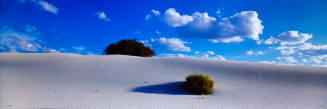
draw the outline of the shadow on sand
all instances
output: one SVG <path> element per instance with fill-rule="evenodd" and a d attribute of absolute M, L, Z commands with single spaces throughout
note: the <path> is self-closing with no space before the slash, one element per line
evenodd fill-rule
<path fill-rule="evenodd" d="M 182 85 L 185 83 L 183 82 L 170 82 L 168 83 L 153 85 L 137 87 L 131 90 L 131 92 L 147 93 L 152 94 L 160 94 L 177 95 L 193 95 L 183 90 Z"/>

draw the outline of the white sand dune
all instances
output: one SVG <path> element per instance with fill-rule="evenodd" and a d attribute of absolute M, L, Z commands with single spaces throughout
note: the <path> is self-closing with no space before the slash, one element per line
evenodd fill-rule
<path fill-rule="evenodd" d="M 31 108 L 63 108 L 86 109 L 327 109 L 327 68 L 298 66 L 276 65 L 257 63 L 234 62 L 209 59 L 183 58 L 145 58 L 139 57 L 118 55 L 106 56 L 85 56 L 69 54 L 26 54 L 2 53 L 0 56 L 0 104 L 2 109 Z M 211 95 L 206 96 L 190 95 L 177 87 L 188 75 L 193 73 L 202 73 L 210 76 L 215 79 L 215 92 Z"/>

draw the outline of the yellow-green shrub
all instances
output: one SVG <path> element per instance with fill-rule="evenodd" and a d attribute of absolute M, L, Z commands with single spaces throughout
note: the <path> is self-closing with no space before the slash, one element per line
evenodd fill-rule
<path fill-rule="evenodd" d="M 200 74 L 193 74 L 189 75 L 186 79 L 185 86 L 184 85 L 185 90 L 195 94 L 211 94 L 213 92 L 214 84 L 214 79 L 213 79 L 210 77 L 206 75 Z"/>

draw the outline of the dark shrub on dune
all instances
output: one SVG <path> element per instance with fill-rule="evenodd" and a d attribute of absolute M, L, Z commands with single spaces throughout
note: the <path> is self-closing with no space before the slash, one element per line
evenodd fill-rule
<path fill-rule="evenodd" d="M 214 81 L 211 77 L 201 74 L 193 74 L 189 75 L 186 79 L 186 81 L 184 87 L 186 91 L 196 94 L 211 94 L 213 91 L 214 85 Z"/>
<path fill-rule="evenodd" d="M 108 55 L 111 54 L 117 54 L 130 55 L 135 56 L 150 57 L 154 55 L 156 53 L 149 47 L 144 46 L 144 44 L 140 42 L 138 42 L 134 39 L 135 40 L 122 40 L 118 42 L 115 44 L 110 44 L 104 51 L 104 53 Z"/>

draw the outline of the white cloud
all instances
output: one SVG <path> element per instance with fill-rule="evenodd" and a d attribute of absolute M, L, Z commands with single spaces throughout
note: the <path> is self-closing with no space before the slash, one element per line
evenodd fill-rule
<path fill-rule="evenodd" d="M 211 57 L 216 53 L 212 51 L 205 51 L 207 52 L 203 52 L 200 54 L 200 52 L 197 54 L 202 56 L 200 57 L 204 57 L 207 58 Z"/>
<path fill-rule="evenodd" d="M 291 60 L 287 63 L 293 63 L 291 62 L 298 64 L 305 64 L 317 66 L 326 66 L 327 64 L 327 45 L 313 45 L 310 43 L 304 43 L 304 44 L 289 46 L 281 46 L 275 49 L 280 50 L 280 51 L 283 56 L 290 57 L 295 57 L 299 58 L 300 61 L 295 61 L 291 59 L 288 60 Z"/>
<path fill-rule="evenodd" d="M 242 38 L 237 36 L 237 37 L 226 38 L 218 39 L 209 39 L 210 42 L 217 43 L 221 43 L 219 42 L 224 43 L 238 42 L 242 42 L 244 40 Z"/>
<path fill-rule="evenodd" d="M 152 13 L 157 16 L 158 15 L 160 15 L 160 12 L 157 10 L 152 10 Z"/>
<path fill-rule="evenodd" d="M 260 63 L 272 64 L 276 64 L 278 62 L 274 61 L 261 61 Z"/>
<path fill-rule="evenodd" d="M 192 21 L 193 21 L 193 18 L 191 16 L 187 15 L 181 15 L 180 13 L 176 12 L 177 11 L 173 8 L 169 8 L 171 9 L 167 9 L 164 14 L 164 21 L 169 25 L 173 27 L 178 27 L 183 26 L 187 24 Z"/>
<path fill-rule="evenodd" d="M 252 50 L 248 51 L 245 53 L 248 55 L 261 55 L 266 54 L 262 51 L 250 51 Z"/>
<path fill-rule="evenodd" d="M 204 12 L 206 13 L 194 12 L 196 13 L 193 13 L 192 17 L 194 20 L 194 21 L 189 23 L 189 26 L 193 26 L 191 27 L 195 28 L 199 30 L 202 29 L 209 29 L 213 26 L 212 23 L 216 21 L 216 18 L 212 17 L 209 16 L 208 13 Z"/>
<path fill-rule="evenodd" d="M 310 57 L 309 61 L 310 59 L 310 62 L 312 62 L 318 65 L 327 65 L 327 53 L 326 55 L 314 56 Z"/>
<path fill-rule="evenodd" d="M 85 50 L 87 49 L 83 46 L 74 46 L 70 48 L 63 48 L 57 49 L 59 50 L 46 46 L 46 42 L 38 38 L 42 36 L 43 36 L 41 32 L 38 31 L 36 27 L 28 25 L 25 25 L 23 30 L 17 30 L 10 28 L 6 26 L 0 27 L 0 52 L 7 52 L 26 53 L 58 53 L 62 52 L 67 53 L 88 54 L 93 53 Z"/>
<path fill-rule="evenodd" d="M 213 55 L 216 54 L 212 51 L 207 51 L 207 54 Z"/>
<path fill-rule="evenodd" d="M 221 10 L 219 8 L 216 12 L 217 15 L 221 14 Z"/>
<path fill-rule="evenodd" d="M 162 37 L 158 39 L 151 39 L 151 43 L 150 45 L 152 46 L 157 46 L 161 48 L 161 47 L 167 49 L 167 50 L 178 51 L 187 52 L 191 51 L 191 48 L 186 46 L 187 42 L 181 40 L 177 38 L 170 38 Z M 146 43 L 149 43 L 149 41 L 140 41 L 144 43 L 145 43 L 145 45 L 149 45 L 149 44 Z"/>
<path fill-rule="evenodd" d="M 301 59 L 301 62 L 306 63 L 304 62 L 308 62 L 308 60 L 306 59 Z"/>
<path fill-rule="evenodd" d="M 286 55 L 292 55 L 296 54 L 301 55 L 314 56 L 327 54 L 327 45 L 313 45 L 310 43 L 303 43 L 303 44 L 291 46 L 282 46 L 275 48 L 278 50 L 280 50 L 281 54 Z"/>
<path fill-rule="evenodd" d="M 48 53 L 60 53 L 60 51 L 56 50 L 57 49 L 47 48 L 43 48 L 43 52 Z"/>
<path fill-rule="evenodd" d="M 96 12 L 96 14 L 99 20 L 100 19 L 106 21 L 110 21 L 110 20 L 104 12 Z"/>
<path fill-rule="evenodd" d="M 247 51 L 246 54 L 249 55 L 253 55 L 254 53 L 254 51 Z"/>
<path fill-rule="evenodd" d="M 40 35 L 40 32 L 38 32 L 37 28 L 33 26 L 29 25 L 25 25 L 25 27 L 24 31 L 28 33 L 31 33 L 37 35 L 35 34 Z"/>
<path fill-rule="evenodd" d="M 144 44 L 146 46 L 152 46 L 151 41 L 147 40 L 140 40 L 140 42 Z"/>
<path fill-rule="evenodd" d="M 280 46 L 276 48 L 275 49 L 279 51 L 283 57 L 280 57 L 276 58 L 277 62 L 277 63 L 288 64 L 308 65 L 321 66 L 327 66 L 327 58 L 326 60 L 327 54 L 327 45 L 313 45 L 307 41 L 313 37 L 313 34 L 301 33 L 297 31 L 288 31 L 282 33 L 276 37 L 271 37 L 263 42 L 265 43 L 263 44 L 279 44 Z"/>
<path fill-rule="evenodd" d="M 312 34 L 302 33 L 297 32 L 299 31 L 286 31 L 288 32 L 284 32 L 280 34 L 276 37 L 271 37 L 263 42 L 265 43 L 263 44 L 273 44 L 290 45 L 301 44 L 306 42 L 308 40 L 312 38 Z"/>
<path fill-rule="evenodd" d="M 145 18 L 146 22 L 147 21 L 151 19 L 151 15 L 149 14 L 147 14 Z"/>
<path fill-rule="evenodd" d="M 260 55 L 265 54 L 264 52 L 260 51 L 259 51 L 256 53 Z"/>
<path fill-rule="evenodd" d="M 213 17 L 209 16 L 206 12 L 204 13 L 196 12 L 191 15 L 193 16 L 187 15 L 182 15 L 173 8 L 171 8 L 166 10 L 165 14 L 160 17 L 158 13 L 159 18 L 164 19 L 163 21 L 172 27 L 175 27 L 180 35 L 186 37 L 192 37 L 205 38 L 210 40 L 208 41 L 228 43 L 233 42 L 241 42 L 245 38 L 247 38 L 255 40 L 259 40 L 259 34 L 262 34 L 264 26 L 260 23 L 262 22 L 258 17 L 257 12 L 253 11 L 244 11 L 236 14 L 227 18 L 223 18 L 219 20 Z"/>
<path fill-rule="evenodd" d="M 309 43 L 306 43 L 304 44 L 298 48 L 300 53 L 301 52 L 304 54 L 310 55 L 312 56 L 323 55 L 327 54 L 327 45 L 313 45 Z"/>
<path fill-rule="evenodd" d="M 220 55 L 215 56 L 217 57 L 213 57 L 219 60 L 226 60 L 225 57 L 224 57 Z"/>
<path fill-rule="evenodd" d="M 221 16 L 221 12 L 222 14 L 221 9 L 218 9 L 216 12 L 216 13 L 218 16 L 219 19 Z"/>
<path fill-rule="evenodd" d="M 262 34 L 263 32 L 263 25 L 260 23 L 262 22 L 258 17 L 258 16 L 257 12 L 253 11 L 242 11 L 244 12 L 237 13 L 234 15 L 228 18 L 224 18 L 223 17 L 222 22 L 219 23 L 219 26 L 221 29 L 220 35 L 227 37 L 236 37 L 249 38 L 255 40 L 259 40 L 259 34 Z"/>
<path fill-rule="evenodd" d="M 278 63 L 291 64 L 293 64 L 298 62 L 298 60 L 297 60 L 293 57 L 290 56 L 286 57 L 277 57 L 276 59 Z"/>
<path fill-rule="evenodd" d="M 291 56 L 299 58 L 299 60 L 297 64 L 303 64 L 317 66 L 321 66 L 326 67 L 327 65 L 327 45 L 314 45 L 310 43 L 301 43 L 303 44 L 291 45 L 281 45 L 281 46 L 276 48 L 276 50 L 279 50 L 282 55 L 287 57 Z"/>
<path fill-rule="evenodd" d="M 175 54 L 159 54 L 158 57 L 178 57 L 182 58 L 185 57 L 189 57 L 189 56 L 179 53 Z"/>
<path fill-rule="evenodd" d="M 35 27 L 27 25 L 24 30 L 25 31 L 19 31 L 9 28 L 5 26 L 1 28 L 0 29 L 0 52 L 54 52 L 54 49 L 43 46 L 41 45 L 43 44 L 41 40 L 38 39 L 38 36 L 42 35 L 37 30 Z"/>
<path fill-rule="evenodd" d="M 42 6 L 40 7 L 46 11 L 50 12 L 54 14 L 57 14 L 58 12 L 58 8 L 51 4 L 45 1 L 41 1 L 43 0 L 36 2 L 39 6 Z"/>
<path fill-rule="evenodd" d="M 72 48 L 77 51 L 84 51 L 85 49 L 85 47 L 83 46 L 73 46 Z"/>
<path fill-rule="evenodd" d="M 161 32 L 157 30 L 154 32 L 157 34 L 161 34 Z"/>
<path fill-rule="evenodd" d="M 88 49 L 84 46 L 73 46 L 71 47 L 63 48 L 59 48 L 59 51 L 65 53 L 82 54 L 80 55 L 97 55 L 97 54 L 91 51 L 87 50 Z"/>
<path fill-rule="evenodd" d="M 66 51 L 66 52 L 80 54 L 84 54 L 88 55 L 91 54 L 92 56 L 93 53 L 89 51 L 86 51 L 86 47 L 82 46 L 73 46 L 70 48 L 73 48 L 69 51 Z"/>
<path fill-rule="evenodd" d="M 136 30 L 134 33 L 137 34 L 141 34 L 141 31 Z"/>
<path fill-rule="evenodd" d="M 59 13 L 58 12 L 58 8 L 52 4 L 49 3 L 43 0 L 17 0 L 21 3 L 26 3 L 26 1 L 31 2 L 39 6 L 41 7 L 39 8 L 41 8 L 45 11 L 55 14 Z"/>
<path fill-rule="evenodd" d="M 158 57 L 174 57 L 185 58 L 183 57 L 190 58 L 207 58 L 221 60 L 226 60 L 226 58 L 221 55 L 209 56 L 209 55 L 205 53 L 193 55 L 187 55 L 179 53 L 175 53 L 177 54 L 159 54 Z"/>

